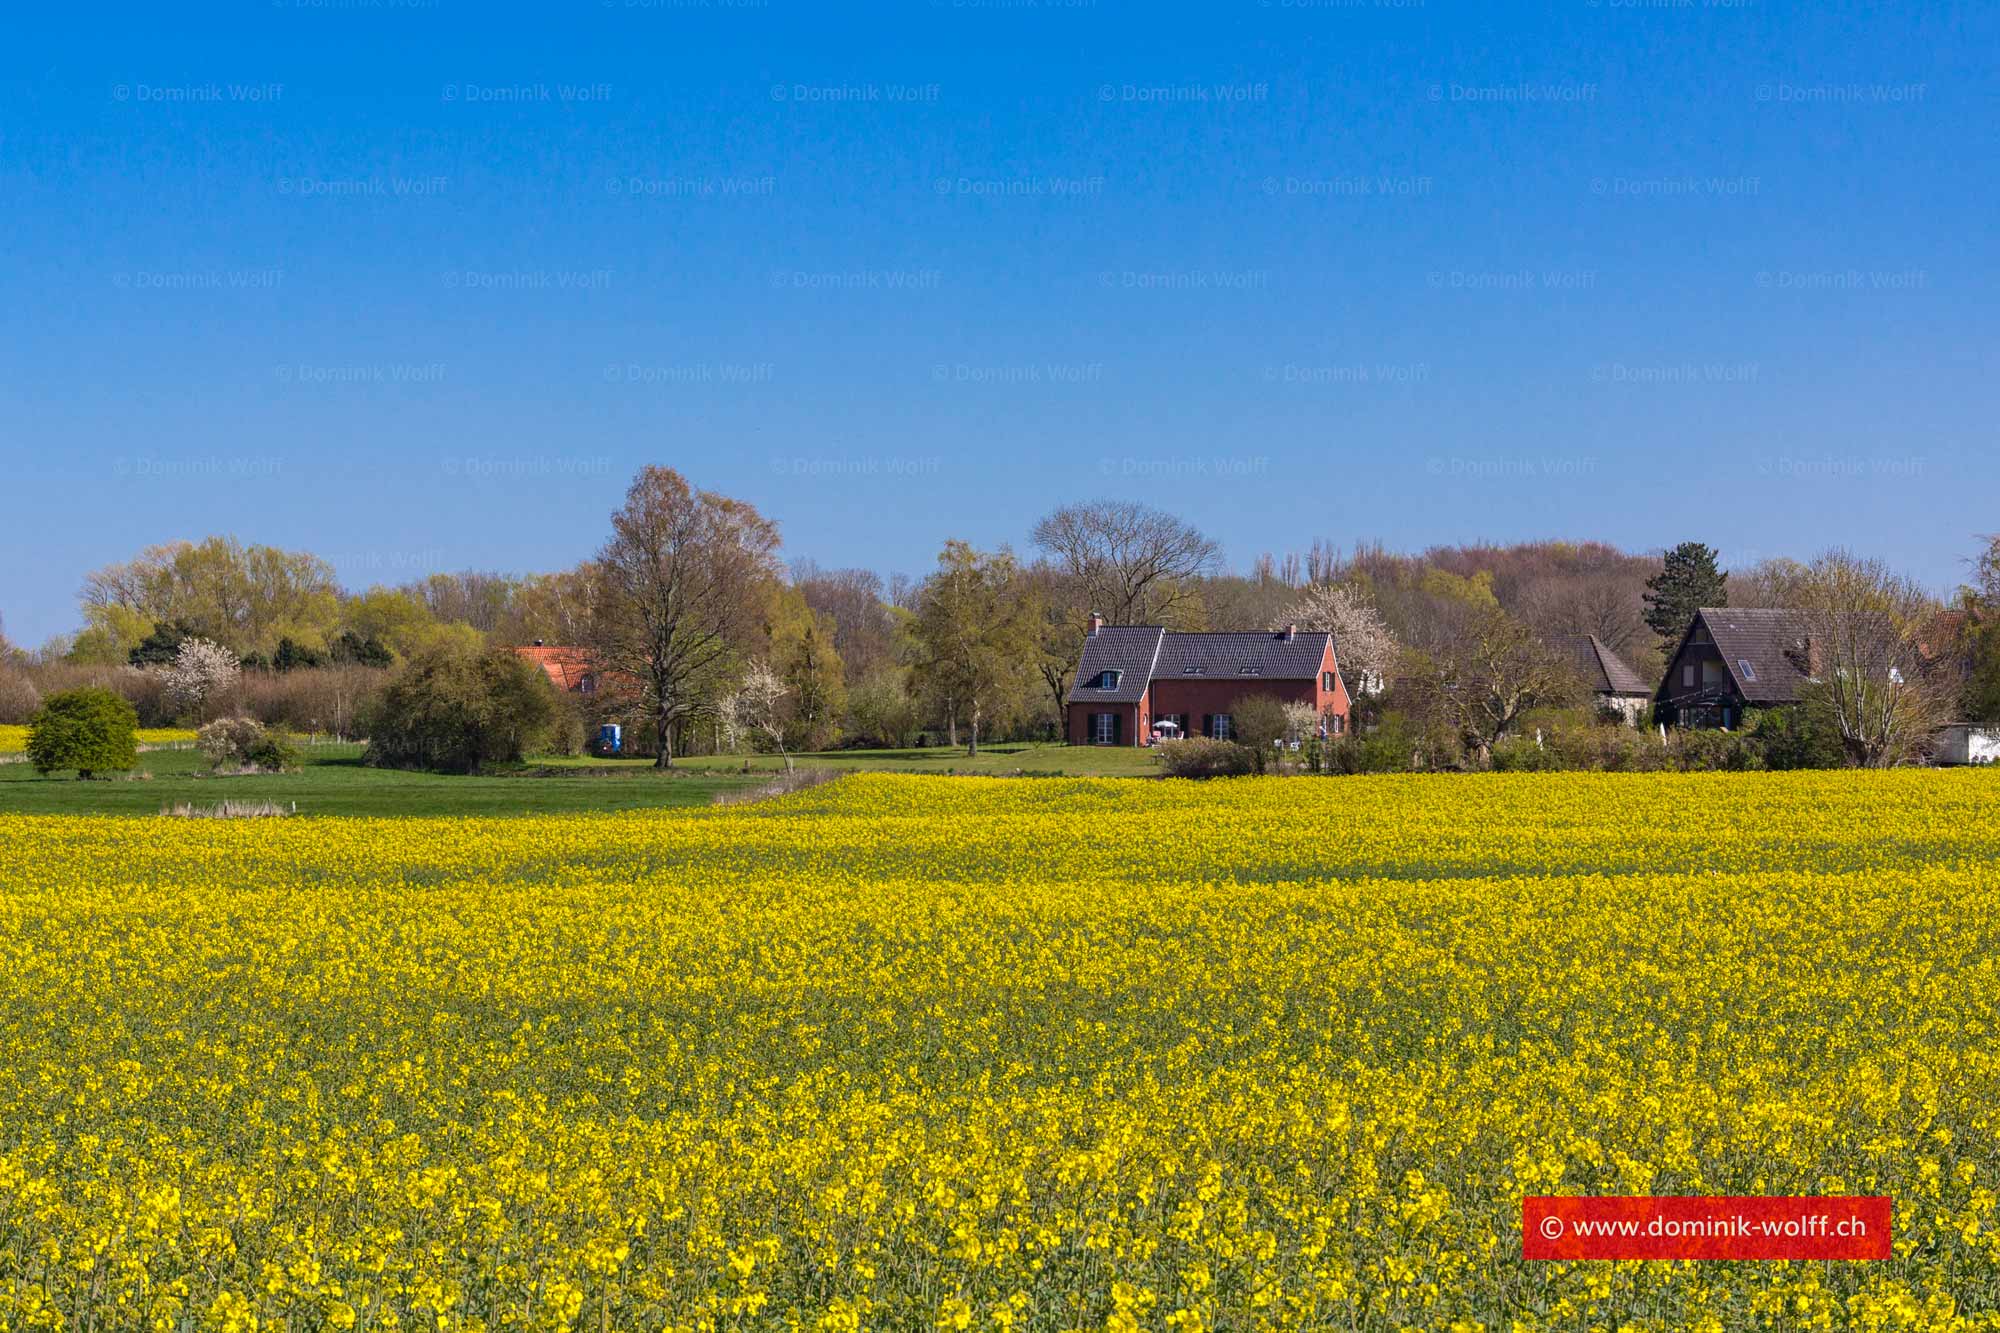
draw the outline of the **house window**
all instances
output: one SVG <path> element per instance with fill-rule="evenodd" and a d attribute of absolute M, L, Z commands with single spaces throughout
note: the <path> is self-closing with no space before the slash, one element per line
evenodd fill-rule
<path fill-rule="evenodd" d="M 1232 715 L 1224 713 L 1210 715 L 1209 722 L 1209 734 L 1211 738 L 1219 740 L 1227 740 L 1231 738 L 1232 732 Z"/>
<path fill-rule="evenodd" d="M 1335 673 L 1331 671 L 1326 671 L 1321 673 L 1321 689 L 1326 692 L 1333 692 L 1336 688 Z"/>
<path fill-rule="evenodd" d="M 1753 664 L 1747 659 L 1738 659 L 1739 670 L 1746 681 L 1755 682 L 1758 678 Z"/>
<path fill-rule="evenodd" d="M 1345 718 L 1337 714 L 1333 714 L 1328 717 L 1328 734 L 1335 736 L 1341 735 L 1344 729 Z"/>
<path fill-rule="evenodd" d="M 1691 663 L 1682 665 L 1681 678 L 1683 688 L 1693 688 L 1696 684 L 1696 667 Z"/>
<path fill-rule="evenodd" d="M 578 688 L 580 693 L 591 694 L 595 692 L 596 682 L 593 675 L 586 673 L 580 679 Z"/>
<path fill-rule="evenodd" d="M 1110 713 L 1098 713 L 1092 715 L 1093 723 L 1093 743 L 1111 745 L 1115 739 L 1117 715 Z"/>
<path fill-rule="evenodd" d="M 1120 678 L 1122 673 L 1117 670 L 1103 670 L 1091 681 L 1091 688 L 1110 690 L 1118 689 Z"/>

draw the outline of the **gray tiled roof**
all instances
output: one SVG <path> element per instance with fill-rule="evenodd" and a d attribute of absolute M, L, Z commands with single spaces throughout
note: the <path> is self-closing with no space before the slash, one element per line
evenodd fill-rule
<path fill-rule="evenodd" d="M 1067 697 L 1067 702 L 1136 702 L 1141 699 L 1152 677 L 1153 669 L 1165 631 L 1156 627 L 1103 627 L 1096 634 L 1086 637 L 1076 679 Z M 1090 688 L 1086 684 L 1106 669 L 1120 672 L 1118 687 L 1113 690 Z"/>
<path fill-rule="evenodd" d="M 1076 679 L 1068 694 L 1067 702 L 1137 702 L 1153 679 L 1312 679 L 1319 671 L 1330 635 L 1300 631 L 1290 642 L 1279 632 L 1186 633 L 1166 631 L 1159 627 L 1105 627 L 1086 639 Z M 1121 672 L 1117 690 L 1104 690 L 1085 685 L 1107 669 Z"/>
<path fill-rule="evenodd" d="M 1790 653 L 1799 639 L 1798 621 L 1793 613 L 1780 609 L 1744 608 L 1701 608 L 1694 623 L 1706 625 L 1714 645 L 1742 698 L 1749 704 L 1774 704 L 1795 702 L 1806 679 Z M 1671 679 L 1661 689 L 1670 694 Z M 1743 663 L 1751 664 L 1747 673 Z"/>
<path fill-rule="evenodd" d="M 1618 695 L 1650 695 L 1654 689 L 1632 667 L 1595 636 L 1571 636 L 1562 644 L 1570 653 L 1588 686 L 1596 693 Z"/>
<path fill-rule="evenodd" d="M 1323 633 L 1300 632 L 1288 642 L 1282 632 L 1166 633 L 1154 674 L 1157 679 L 1239 679 L 1245 674 L 1274 679 L 1311 679 L 1318 674 L 1330 635 Z"/>
<path fill-rule="evenodd" d="M 1743 698 L 1749 703 L 1781 703 L 1795 701 L 1806 679 L 1790 653 L 1799 639 L 1798 619 L 1789 611 L 1774 609 L 1703 608 L 1700 613 Z M 1750 663 L 1756 679 L 1746 679 L 1743 662 Z"/>

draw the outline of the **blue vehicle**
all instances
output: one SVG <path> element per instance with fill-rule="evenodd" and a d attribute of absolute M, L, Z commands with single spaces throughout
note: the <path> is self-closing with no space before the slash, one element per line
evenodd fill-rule
<path fill-rule="evenodd" d="M 622 727 L 618 724 L 605 724 L 600 727 L 595 744 L 595 752 L 600 756 L 614 756 L 622 754 Z"/>

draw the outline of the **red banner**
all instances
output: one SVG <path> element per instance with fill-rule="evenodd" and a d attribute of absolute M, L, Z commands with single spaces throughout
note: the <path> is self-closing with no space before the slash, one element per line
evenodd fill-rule
<path fill-rule="evenodd" d="M 1844 1197 L 1792 1196 L 1624 1196 L 1578 1197 L 1528 1196 L 1522 1202 L 1524 1260 L 1884 1260 L 1890 1257 L 1892 1201 L 1888 1196 Z"/>

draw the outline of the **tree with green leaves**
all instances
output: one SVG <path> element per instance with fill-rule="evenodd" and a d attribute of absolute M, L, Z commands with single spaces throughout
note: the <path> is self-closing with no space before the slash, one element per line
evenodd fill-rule
<path fill-rule="evenodd" d="M 469 773 L 490 765 L 516 762 L 547 739 L 559 720 L 560 700 L 545 674 L 527 659 L 506 650 L 483 650 L 443 643 L 411 660 L 383 691 L 369 725 L 370 740 L 363 762 L 378 767 Z"/>
<path fill-rule="evenodd" d="M 1275 763 L 1274 754 L 1277 743 L 1283 740 L 1291 729 L 1292 721 L 1283 702 L 1271 694 L 1253 694 L 1236 698 L 1231 707 L 1231 735 L 1254 753 L 1257 772 L 1262 773 Z"/>
<path fill-rule="evenodd" d="M 810 752 L 829 748 L 839 736 L 840 724 L 847 710 L 843 665 L 833 646 L 831 633 L 816 615 L 810 614 L 786 647 L 781 674 L 790 696 L 791 723 L 796 747 Z"/>
<path fill-rule="evenodd" d="M 1646 621 L 1670 652 L 1700 608 L 1728 606 L 1727 573 L 1719 569 L 1717 551 L 1701 542 L 1683 542 L 1665 554 L 1661 571 L 1648 580 L 1644 597 Z"/>
<path fill-rule="evenodd" d="M 136 730 L 139 718 L 130 702 L 107 689 L 87 687 L 49 695 L 30 720 L 26 749 L 30 763 L 42 774 L 60 770 L 75 770 L 80 779 L 90 779 L 95 773 L 130 770 L 137 762 Z"/>
<path fill-rule="evenodd" d="M 101 568 L 87 576 L 82 594 L 84 615 L 92 628 L 119 642 L 139 623 L 183 622 L 191 634 L 218 642 L 237 654 L 273 652 L 283 636 L 317 648 L 336 630 L 340 615 L 339 593 L 332 566 L 318 556 L 259 545 L 244 545 L 232 537 L 212 536 L 197 544 L 182 540 L 148 548 L 132 561 Z"/>
<path fill-rule="evenodd" d="M 919 591 L 915 635 L 919 648 L 919 672 L 931 697 L 943 706 L 954 727 L 962 718 L 969 726 L 968 754 L 977 755 L 981 725 L 1004 701 L 1030 690 L 1040 647 L 1041 607 L 1010 552 L 981 553 L 963 541 L 951 540 L 940 554 L 938 567 Z"/>
<path fill-rule="evenodd" d="M 778 578 L 778 528 L 747 503 L 693 488 L 673 469 L 649 465 L 632 481 L 623 506 L 612 515 L 612 535 L 595 561 L 592 606 L 584 642 L 601 674 L 633 681 L 644 719 L 654 724 L 658 738 L 657 767 L 669 768 L 679 729 L 704 709 L 723 700 L 745 650 L 761 636 Z"/>
<path fill-rule="evenodd" d="M 2000 725 L 2000 536 L 1985 537 L 1986 548 L 1975 560 L 1974 583 L 1960 590 L 1960 608 L 1963 613 L 1963 625 L 1957 650 L 1963 658 L 1962 720 L 1984 728 Z"/>

